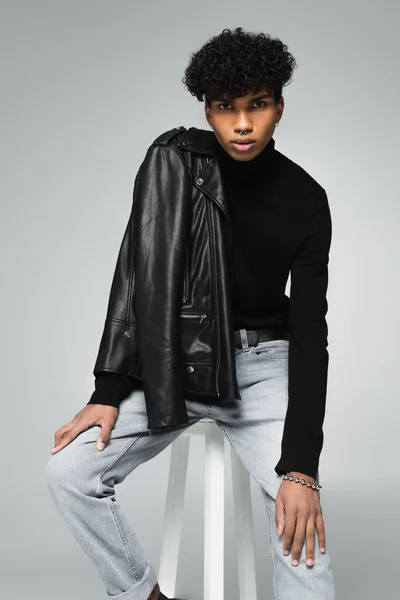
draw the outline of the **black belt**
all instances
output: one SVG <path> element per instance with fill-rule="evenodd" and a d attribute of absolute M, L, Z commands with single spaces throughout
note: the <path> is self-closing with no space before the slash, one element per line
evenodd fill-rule
<path fill-rule="evenodd" d="M 286 330 L 279 329 L 275 328 L 262 328 L 264 329 L 250 330 L 246 330 L 248 342 L 249 346 L 255 346 L 260 342 L 281 339 L 290 340 L 290 333 Z M 241 348 L 242 344 L 239 330 L 234 330 L 234 348 Z"/>

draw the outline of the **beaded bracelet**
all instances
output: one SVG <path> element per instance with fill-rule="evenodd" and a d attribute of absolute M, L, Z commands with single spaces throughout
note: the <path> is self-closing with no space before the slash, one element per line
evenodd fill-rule
<path fill-rule="evenodd" d="M 300 478 L 296 476 L 285 474 L 283 476 L 282 474 L 282 479 L 293 480 L 297 483 L 302 483 L 302 484 L 317 490 L 322 489 L 322 486 L 318 484 L 315 484 L 309 481 L 305 481 L 304 479 L 300 479 Z"/>

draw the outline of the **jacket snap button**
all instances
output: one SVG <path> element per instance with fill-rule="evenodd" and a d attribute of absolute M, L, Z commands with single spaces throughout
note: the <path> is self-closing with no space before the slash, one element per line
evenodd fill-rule
<path fill-rule="evenodd" d="M 194 368 L 193 366 L 188 366 L 187 368 L 187 372 L 189 373 L 193 373 L 195 369 Z"/>
<path fill-rule="evenodd" d="M 204 179 L 200 178 L 196 180 L 196 183 L 199 185 L 203 184 L 203 180 Z"/>
<path fill-rule="evenodd" d="M 130 338 L 131 338 L 131 332 L 127 330 L 125 331 L 124 331 L 123 335 L 125 336 L 123 337 Z"/>
<path fill-rule="evenodd" d="M 186 140 L 181 143 L 186 146 L 187 145 L 190 143 Z"/>

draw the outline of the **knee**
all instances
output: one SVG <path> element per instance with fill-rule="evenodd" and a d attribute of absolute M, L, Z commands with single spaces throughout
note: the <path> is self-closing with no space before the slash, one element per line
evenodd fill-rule
<path fill-rule="evenodd" d="M 80 477 L 79 476 L 79 464 L 72 460 L 71 461 L 71 456 L 67 456 L 67 452 L 63 454 L 64 450 L 63 449 L 51 456 L 45 467 L 45 473 L 48 487 L 53 491 L 69 488 L 74 488 L 78 485 Z"/>

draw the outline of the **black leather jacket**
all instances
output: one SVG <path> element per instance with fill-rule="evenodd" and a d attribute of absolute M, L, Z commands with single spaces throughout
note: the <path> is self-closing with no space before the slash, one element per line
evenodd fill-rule
<path fill-rule="evenodd" d="M 163 133 L 152 142 L 135 178 L 132 209 L 120 248 L 111 288 L 104 328 L 94 369 L 95 376 L 104 371 L 133 376 L 143 380 L 149 431 L 174 427 L 188 423 L 185 398 L 203 399 L 207 403 L 218 402 L 219 397 L 240 399 L 236 375 L 233 339 L 233 315 L 231 301 L 230 226 L 221 170 L 214 149 L 215 139 L 214 132 L 181 126 Z"/>

